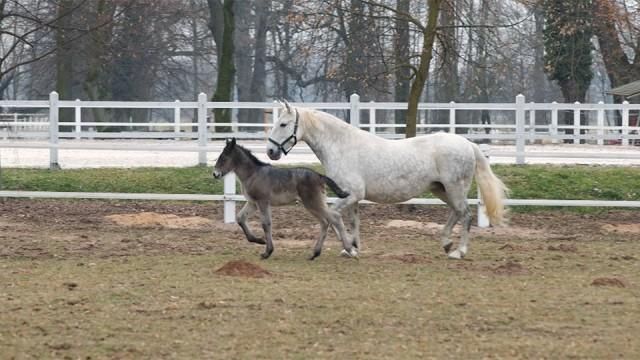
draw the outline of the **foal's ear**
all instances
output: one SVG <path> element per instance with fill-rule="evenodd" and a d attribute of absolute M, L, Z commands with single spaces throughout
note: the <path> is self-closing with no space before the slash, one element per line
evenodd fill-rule
<path fill-rule="evenodd" d="M 282 100 L 284 101 L 284 105 L 287 111 L 287 112 L 292 113 L 292 110 L 290 105 L 287 100 Z"/>
<path fill-rule="evenodd" d="M 226 146 L 230 148 L 233 148 L 236 144 L 236 139 L 234 138 L 227 138 L 226 141 Z"/>

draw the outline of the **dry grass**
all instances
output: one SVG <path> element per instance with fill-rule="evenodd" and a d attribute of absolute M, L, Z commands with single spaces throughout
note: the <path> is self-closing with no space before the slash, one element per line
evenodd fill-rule
<path fill-rule="evenodd" d="M 626 212 L 585 218 L 579 214 L 551 216 L 555 219 L 529 214 L 515 215 L 514 225 L 540 229 L 540 223 L 561 225 L 563 221 L 577 222 L 580 233 L 549 226 L 549 236 L 539 237 L 539 232 L 475 237 L 469 260 L 447 261 L 435 237 L 415 228 L 388 228 L 383 223 L 392 218 L 419 220 L 425 213 L 386 207 L 370 207 L 363 210 L 365 249 L 360 260 L 340 259 L 335 241 L 316 262 L 307 261 L 314 235 L 313 221 L 294 207 L 275 211 L 276 253 L 267 261 L 257 260 L 261 247 L 245 243 L 236 227 L 217 226 L 206 231 L 162 228 L 126 228 L 105 222 L 85 223 L 83 215 L 71 216 L 71 205 L 57 205 L 63 220 L 52 211 L 50 219 L 23 219 L 22 203 L 3 204 L 0 221 L 0 338 L 1 358 L 244 358 L 248 359 L 305 358 L 629 358 L 639 358 L 640 268 L 636 235 L 593 231 L 613 219 L 632 219 L 637 213 Z M 264 268 L 271 274 L 259 278 L 218 275 L 215 271 L 231 260 L 242 259 Z M 152 210 L 188 216 L 212 213 L 211 218 L 219 218 L 219 210 L 199 206 L 160 208 L 154 204 Z M 623 286 L 592 286 L 595 278 L 621 279 Z M 122 212 L 122 206 L 102 205 L 93 216 Z M 286 246 L 299 241 L 307 246 Z M 28 209 L 40 206 L 34 200 Z M 445 214 L 435 211 L 437 220 Z"/>

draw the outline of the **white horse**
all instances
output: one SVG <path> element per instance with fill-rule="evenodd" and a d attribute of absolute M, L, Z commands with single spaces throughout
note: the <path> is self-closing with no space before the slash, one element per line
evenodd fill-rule
<path fill-rule="evenodd" d="M 358 201 L 365 199 L 380 203 L 399 203 L 421 195 L 428 190 L 442 200 L 452 209 L 441 236 L 441 243 L 449 258 L 460 259 L 467 254 L 469 242 L 469 232 L 472 216 L 466 199 L 474 174 L 479 185 L 482 199 L 492 226 L 503 223 L 504 210 L 503 201 L 507 189 L 500 179 L 495 176 L 478 146 L 459 135 L 440 133 L 399 140 L 387 140 L 355 127 L 325 112 L 294 107 L 285 102 L 280 115 L 270 133 L 267 154 L 272 160 L 278 160 L 283 154 L 287 154 L 299 140 L 306 142 L 324 166 L 327 175 L 351 195 L 336 202 L 335 209 L 342 212 L 346 209 L 353 235 L 353 249 L 343 249 L 348 255 L 357 256 L 356 248 L 360 250 Z M 453 228 L 460 219 L 462 226 L 461 238 L 458 248 L 450 253 L 453 242 L 449 239 Z"/>

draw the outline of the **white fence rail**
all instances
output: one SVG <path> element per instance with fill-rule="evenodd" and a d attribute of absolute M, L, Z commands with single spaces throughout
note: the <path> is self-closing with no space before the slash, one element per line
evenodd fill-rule
<path fill-rule="evenodd" d="M 280 107 L 277 103 L 261 102 L 208 102 L 206 95 L 201 93 L 196 102 L 135 102 L 59 100 L 57 92 L 52 92 L 48 101 L 0 101 L 1 108 L 40 109 L 48 110 L 48 116 L 40 114 L 25 121 L 15 115 L 7 119 L 0 116 L 0 134 L 22 137 L 41 137 L 47 139 L 48 143 L 20 143 L 4 144 L 0 147 L 49 148 L 49 166 L 53 169 L 58 168 L 58 149 L 96 149 L 152 151 L 182 151 L 197 152 L 199 165 L 207 165 L 207 153 L 215 149 L 208 144 L 211 139 L 226 137 L 264 138 L 272 125 L 270 119 L 260 123 L 210 123 L 207 114 L 213 109 L 266 109 L 276 118 Z M 419 132 L 440 131 L 456 132 L 460 129 L 468 129 L 462 135 L 473 140 L 510 141 L 516 144 L 516 152 L 492 152 L 492 156 L 514 156 L 517 164 L 524 164 L 527 157 L 599 158 L 610 159 L 640 159 L 640 154 L 554 152 L 526 153 L 526 144 L 541 140 L 556 142 L 569 139 L 574 143 L 594 141 L 599 145 L 605 145 L 607 141 L 624 146 L 640 142 L 638 115 L 640 104 L 579 104 L 546 104 L 526 103 L 524 95 L 517 95 L 513 103 L 421 103 L 418 110 L 447 111 L 448 122 L 435 124 L 422 121 L 417 126 Z M 43 193 L 7 191 L 0 192 L 1 197 L 61 197 L 117 199 L 197 200 L 225 200 L 225 222 L 235 222 L 235 202 L 243 199 L 235 193 L 235 177 L 229 176 L 225 180 L 225 195 L 134 194 L 92 193 Z M 300 103 L 295 106 L 320 109 L 348 111 L 350 124 L 391 139 L 400 136 L 392 132 L 382 132 L 381 129 L 403 128 L 403 124 L 378 123 L 377 111 L 406 110 L 406 103 L 360 102 L 359 96 L 354 94 L 347 103 Z M 173 109 L 173 122 L 88 122 L 82 120 L 82 109 Z M 118 139 L 144 138 L 149 139 L 197 139 L 197 146 L 168 146 L 164 145 L 59 143 L 60 138 L 77 139 L 85 138 Z M 640 202 L 626 201 L 556 200 L 512 199 L 506 204 L 541 206 L 597 206 L 640 207 Z M 513 123 L 472 124 L 459 122 L 458 114 L 462 111 L 492 111 L 513 113 Z M 150 131 L 97 132 L 84 130 L 101 126 L 122 128 L 143 127 Z M 560 125 L 558 120 L 560 111 L 573 112 L 573 124 Z M 60 109 L 74 109 L 74 121 L 59 122 Z M 605 124 L 606 111 L 619 113 L 620 125 Z M 182 110 L 191 110 L 195 112 L 194 122 L 181 122 Z M 582 124 L 582 118 L 592 112 L 596 113 L 596 125 Z M 412 199 L 409 204 L 441 204 L 437 199 Z M 538 114 L 548 112 L 551 120 L 544 124 L 537 123 Z M 483 206 L 479 206 L 479 221 L 481 225 L 489 224 L 481 212 Z M 258 130 L 244 133 L 238 131 L 239 127 Z M 232 132 L 220 132 L 219 127 L 230 127 Z M 471 203 L 477 204 L 478 200 L 472 199 Z M 636 114 L 632 121 L 631 111 Z M 363 111 L 368 121 L 361 116 Z M 61 126 L 69 131 L 60 131 Z M 473 134 L 470 129 L 480 131 Z"/>

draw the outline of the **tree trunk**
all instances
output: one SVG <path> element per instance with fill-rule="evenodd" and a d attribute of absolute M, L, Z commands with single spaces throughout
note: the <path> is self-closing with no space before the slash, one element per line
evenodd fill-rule
<path fill-rule="evenodd" d="M 436 102 L 441 102 L 446 103 L 457 100 L 459 86 L 457 65 L 458 53 L 458 44 L 456 36 L 455 21 L 456 0 L 449 0 L 443 2 L 442 8 L 440 12 L 440 25 L 444 27 L 440 38 L 440 50 L 439 63 L 437 67 L 438 73 L 437 89 L 435 93 Z M 439 111 L 435 117 L 433 123 L 448 123 L 448 112 L 444 111 Z"/>
<path fill-rule="evenodd" d="M 253 22 L 253 17 L 251 9 L 253 8 L 253 1 L 249 0 L 235 1 L 234 14 L 235 25 L 234 36 L 234 43 L 241 45 L 234 47 L 234 61 L 236 69 L 236 77 L 237 99 L 240 101 L 251 101 L 251 82 L 253 70 L 252 69 L 253 42 L 250 35 Z M 238 109 L 238 123 L 245 123 L 249 121 L 249 114 L 251 109 Z M 263 2 L 261 0 L 257 3 Z"/>
<path fill-rule="evenodd" d="M 87 72 L 84 84 L 84 89 L 89 100 L 94 101 L 107 100 L 108 92 L 101 82 L 100 76 L 104 71 L 106 66 L 105 61 L 105 55 L 107 47 L 111 37 L 112 26 L 109 25 L 95 30 L 89 37 L 88 41 L 86 58 L 87 64 Z M 114 6 L 107 6 L 106 0 L 99 0 L 96 6 L 96 10 L 95 18 L 97 24 L 104 24 L 112 22 L 115 10 Z M 105 109 L 99 108 L 92 108 L 91 111 L 94 122 L 106 122 Z"/>
<path fill-rule="evenodd" d="M 214 38 L 219 40 L 216 43 L 219 58 L 218 65 L 216 89 L 211 101 L 222 102 L 227 102 L 232 100 L 232 92 L 234 84 L 235 68 L 233 56 L 234 52 L 234 32 L 235 24 L 233 8 L 234 4 L 234 0 L 225 0 L 222 6 L 223 19 L 222 36 L 217 36 L 215 32 L 218 28 L 217 24 L 209 23 L 211 31 L 214 32 Z M 227 123 L 231 122 L 231 109 L 215 109 L 214 114 L 215 122 Z M 215 7 L 210 4 L 219 2 L 216 0 L 208 0 L 210 7 L 210 11 L 212 20 L 217 17 Z M 221 128 L 217 128 L 222 131 L 228 131 L 228 127 Z"/>
<path fill-rule="evenodd" d="M 409 14 L 410 10 L 410 0 L 397 0 L 396 9 L 398 14 L 395 20 L 396 34 L 394 40 L 395 74 L 395 85 L 394 98 L 395 102 L 407 102 L 409 93 L 410 79 L 410 57 L 409 53 L 410 49 L 409 24 L 408 20 L 402 14 Z M 395 124 L 402 124 L 406 123 L 406 110 L 395 110 Z M 399 127 L 395 128 L 395 133 L 403 133 L 404 129 Z"/>
<path fill-rule="evenodd" d="M 423 31 L 423 44 L 421 53 L 419 66 L 415 74 L 414 80 L 411 85 L 407 113 L 406 136 L 407 138 L 416 136 L 417 113 L 419 100 L 429 76 L 430 63 L 432 59 L 433 51 L 433 46 L 436 34 L 437 22 L 441 4 L 443 0 L 428 0 L 428 6 L 427 23 Z"/>
<path fill-rule="evenodd" d="M 72 52 L 71 32 L 72 14 L 70 13 L 74 5 L 72 0 L 60 0 L 57 7 L 56 36 L 56 91 L 58 92 L 60 100 L 72 100 L 73 68 L 73 60 L 74 56 Z M 73 109 L 60 109 L 59 118 L 59 122 L 69 122 L 73 121 L 74 112 Z"/>
<path fill-rule="evenodd" d="M 366 20 L 364 16 L 364 4 L 362 0 L 351 0 L 348 27 L 348 32 L 345 37 L 346 42 L 345 65 L 346 78 L 344 82 L 344 94 L 347 100 L 350 99 L 351 94 L 356 94 L 360 95 L 361 102 L 367 98 L 364 92 L 364 86 L 362 86 L 362 78 L 365 72 L 365 55 L 364 46 L 366 46 L 366 41 L 364 41 L 364 37 L 366 30 Z"/>
<path fill-rule="evenodd" d="M 251 80 L 251 92 L 250 101 L 265 101 L 266 67 L 266 39 L 269 21 L 271 4 L 271 0 L 260 0 L 256 5 L 256 26 L 253 76 Z M 261 109 L 250 109 L 250 122 L 260 122 L 263 112 Z"/>

